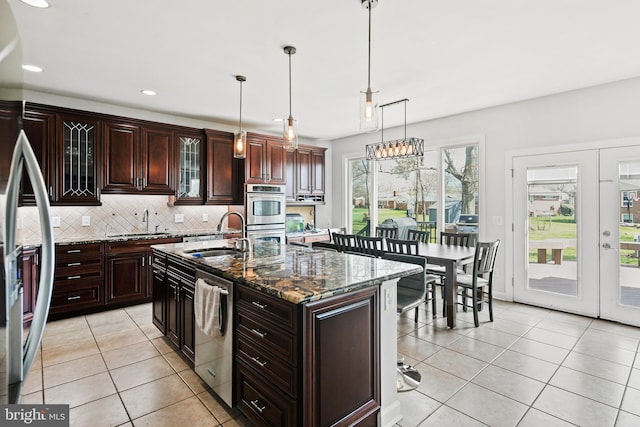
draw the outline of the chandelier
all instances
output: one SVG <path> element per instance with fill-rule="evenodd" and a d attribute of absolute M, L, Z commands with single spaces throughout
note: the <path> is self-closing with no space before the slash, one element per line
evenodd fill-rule
<path fill-rule="evenodd" d="M 380 106 L 381 114 L 381 142 L 366 145 L 366 160 L 383 160 L 399 158 L 414 157 L 422 157 L 424 153 L 424 139 L 412 137 L 407 138 L 406 133 L 406 103 L 410 100 L 405 99 L 388 103 Z M 400 139 L 384 141 L 384 108 L 399 103 L 404 103 L 404 138 Z"/>

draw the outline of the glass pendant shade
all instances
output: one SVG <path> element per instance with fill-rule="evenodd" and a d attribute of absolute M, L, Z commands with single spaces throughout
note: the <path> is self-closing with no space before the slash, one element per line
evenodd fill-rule
<path fill-rule="evenodd" d="M 291 116 L 284 118 L 283 123 L 283 127 L 284 149 L 291 151 L 297 149 L 298 145 L 298 128 L 297 130 L 298 125 L 297 120 Z"/>
<path fill-rule="evenodd" d="M 235 132 L 234 137 L 234 158 L 242 159 L 246 157 L 246 131 L 239 130 Z"/>
<path fill-rule="evenodd" d="M 378 92 L 374 92 L 370 89 L 361 92 L 360 103 L 360 131 L 365 132 L 374 132 L 378 130 Z"/>

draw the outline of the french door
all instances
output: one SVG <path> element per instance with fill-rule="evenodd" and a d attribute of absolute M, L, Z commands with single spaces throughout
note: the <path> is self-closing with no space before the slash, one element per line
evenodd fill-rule
<path fill-rule="evenodd" d="M 598 316 L 598 180 L 597 149 L 588 151 L 517 157 L 513 158 L 514 185 L 514 300 L 520 302 L 591 316 Z"/>
<path fill-rule="evenodd" d="M 640 327 L 640 154 L 640 147 L 635 146 L 600 150 L 600 317 Z"/>
<path fill-rule="evenodd" d="M 559 310 L 617 321 L 640 326 L 640 146 L 629 147 L 598 149 L 518 157 L 513 158 L 514 180 L 514 300 Z"/>

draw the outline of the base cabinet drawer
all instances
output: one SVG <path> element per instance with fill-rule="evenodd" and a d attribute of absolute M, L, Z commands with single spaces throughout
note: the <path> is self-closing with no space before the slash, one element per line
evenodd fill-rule
<path fill-rule="evenodd" d="M 104 301 L 103 291 L 104 287 L 103 282 L 87 284 L 76 286 L 65 286 L 57 290 L 55 284 L 50 308 L 50 313 L 59 313 L 103 305 Z"/>
<path fill-rule="evenodd" d="M 238 378 L 237 379 L 237 401 L 240 408 L 245 415 L 258 425 L 272 426 L 276 427 L 287 426 L 295 426 L 299 425 L 297 421 L 296 403 L 268 384 L 262 381 L 252 373 L 251 369 L 245 366 L 243 362 L 238 362 L 237 367 Z"/>
<path fill-rule="evenodd" d="M 266 379 L 286 392 L 292 397 L 296 397 L 298 390 L 296 378 L 296 368 L 280 360 L 269 352 L 265 351 L 242 335 L 237 338 L 237 346 L 236 353 L 237 357 Z"/>

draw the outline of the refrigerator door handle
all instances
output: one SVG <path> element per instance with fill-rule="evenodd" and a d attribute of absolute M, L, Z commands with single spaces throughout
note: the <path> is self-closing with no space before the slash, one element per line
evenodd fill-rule
<path fill-rule="evenodd" d="M 38 295 L 31 326 L 24 347 L 22 347 L 22 323 L 21 318 L 18 325 L 8 325 L 12 328 L 21 330 L 19 334 L 9 334 L 9 338 L 20 336 L 19 342 L 10 342 L 8 350 L 9 364 L 9 382 L 22 382 L 31 368 L 41 342 L 49 309 L 52 294 L 55 257 L 53 233 L 51 223 L 48 193 L 36 158 L 25 133 L 22 129 L 18 136 L 12 159 L 12 165 L 8 181 L 4 224 L 6 249 L 13 251 L 16 246 L 16 226 L 19 189 L 24 165 L 34 190 L 41 225 L 42 253 Z M 18 403 L 21 388 L 19 384 L 9 398 L 9 403 Z M 15 277 L 17 271 L 13 271 L 6 277 Z M 20 313 L 23 308 L 20 300 Z M 14 262 L 14 268 L 18 268 Z"/>

